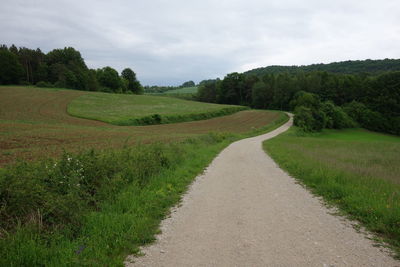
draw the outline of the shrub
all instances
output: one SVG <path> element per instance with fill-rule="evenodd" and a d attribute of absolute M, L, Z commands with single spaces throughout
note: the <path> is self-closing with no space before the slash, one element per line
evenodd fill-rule
<path fill-rule="evenodd" d="M 65 153 L 60 160 L 49 160 L 37 163 L 22 163 L 7 167 L 0 173 L 0 229 L 10 230 L 20 224 L 34 224 L 49 230 L 67 225 L 71 226 L 73 231 L 79 228 L 83 214 L 88 211 L 98 209 L 101 202 L 112 199 L 124 186 L 134 183 L 144 187 L 150 178 L 169 166 L 182 156 L 182 152 L 172 154 L 167 151 L 176 151 L 179 147 L 156 144 L 143 146 L 138 145 L 134 148 L 127 148 L 121 151 L 99 152 L 90 151 L 75 156 Z"/>
<path fill-rule="evenodd" d="M 387 132 L 391 133 L 396 134 L 396 131 L 391 131 L 391 129 L 396 129 L 397 126 L 392 123 L 396 121 L 396 118 L 386 118 L 380 113 L 372 110 L 362 103 L 354 101 L 344 106 L 344 110 L 351 118 L 357 122 L 363 127 L 370 130 Z"/>
<path fill-rule="evenodd" d="M 325 113 L 326 117 L 326 123 L 325 127 L 327 128 L 340 129 L 347 128 L 351 128 L 356 126 L 356 124 L 350 116 L 345 112 L 343 110 L 341 107 L 334 105 L 334 103 L 330 101 L 329 101 L 322 103 L 321 110 Z"/>
<path fill-rule="evenodd" d="M 298 106 L 295 111 L 294 124 L 296 126 L 300 127 L 303 131 L 308 132 L 314 132 L 321 131 L 325 126 L 326 122 L 326 118 L 325 113 L 324 113 L 320 110 L 316 110 L 308 107 L 302 106 Z"/>

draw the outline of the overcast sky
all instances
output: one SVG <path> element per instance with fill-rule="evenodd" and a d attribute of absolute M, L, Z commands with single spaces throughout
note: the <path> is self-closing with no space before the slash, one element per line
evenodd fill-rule
<path fill-rule="evenodd" d="M 9 45 L 24 46 L 30 48 L 40 48 L 45 52 L 58 48 L 71 46 L 79 50 L 90 68 L 110 66 L 120 71 L 126 67 L 133 68 L 143 85 L 177 85 L 189 80 L 199 81 L 210 78 L 223 77 L 228 73 L 236 71 L 240 72 L 259 67 L 270 65 L 298 65 L 360 59 L 400 58 L 400 0 L 335 0 L 331 1 L 315 0 L 138 0 L 131 1 L 112 0 L 70 0 L 66 1 L 52 0 L 0 0 L 0 42 Z"/>

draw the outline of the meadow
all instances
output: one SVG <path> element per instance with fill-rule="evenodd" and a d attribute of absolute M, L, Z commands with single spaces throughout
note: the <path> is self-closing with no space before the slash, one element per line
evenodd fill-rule
<path fill-rule="evenodd" d="M 377 233 L 378 237 L 394 246 L 395 251 L 400 252 L 400 137 L 382 134 L 361 129 L 325 130 L 321 133 L 307 134 L 299 132 L 297 128 L 292 128 L 287 132 L 273 139 L 264 142 L 264 150 L 284 169 L 316 194 L 322 196 L 328 203 L 333 204 L 339 208 L 341 212 L 358 221 L 369 230 Z"/>
<path fill-rule="evenodd" d="M 231 114 L 247 108 L 241 106 L 223 105 L 189 101 L 176 98 L 164 97 L 160 97 L 149 95 L 128 95 L 92 92 L 78 97 L 69 103 L 68 108 L 68 113 L 77 117 L 101 121 L 116 125 L 142 125 L 157 124 L 198 120 Z"/>
<path fill-rule="evenodd" d="M 92 93 L 83 91 L 59 89 L 49 89 L 29 87 L 1 86 L 0 91 L 0 167 L 13 162 L 19 159 L 34 160 L 46 157 L 55 157 L 61 155 L 64 151 L 77 152 L 88 149 L 120 148 L 140 143 L 167 142 L 182 140 L 199 136 L 211 132 L 240 134 L 260 129 L 279 118 L 280 114 L 276 112 L 272 112 L 256 110 L 247 110 L 228 115 L 205 120 L 169 124 L 142 126 L 116 126 L 104 122 L 74 117 L 67 113 L 68 105 L 81 97 Z M 100 115 L 104 111 L 99 108 L 95 108 Z M 154 97 L 163 101 L 168 97 Z M 118 99 L 122 95 L 116 95 Z"/>
<path fill-rule="evenodd" d="M 172 90 L 167 91 L 163 94 L 192 94 L 196 94 L 198 90 L 198 87 L 196 86 L 192 87 L 188 87 L 180 88 Z"/>
<path fill-rule="evenodd" d="M 205 120 L 172 124 L 144 126 L 117 126 L 98 121 L 72 117 L 67 112 L 68 104 L 88 92 L 69 90 L 42 89 L 23 87 L 0 87 L 1 96 L 0 131 L 2 166 L 0 170 L 0 266 L 122 266 L 126 255 L 139 252 L 139 246 L 154 241 L 160 222 L 168 213 L 171 206 L 177 204 L 187 187 L 221 150 L 233 141 L 275 129 L 289 119 L 283 112 L 248 110 L 226 116 Z"/>

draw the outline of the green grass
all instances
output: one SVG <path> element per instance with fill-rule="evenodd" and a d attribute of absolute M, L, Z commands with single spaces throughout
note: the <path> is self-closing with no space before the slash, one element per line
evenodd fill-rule
<path fill-rule="evenodd" d="M 138 252 L 139 246 L 152 242 L 158 232 L 160 222 L 168 213 L 170 207 L 176 204 L 191 182 L 211 161 L 221 150 L 233 141 L 275 129 L 288 120 L 287 114 L 281 113 L 276 120 L 265 126 L 243 134 L 221 133 L 212 133 L 178 142 L 139 145 L 117 150 L 89 151 L 78 155 L 66 154 L 60 159 L 35 162 L 23 162 L 0 169 L 0 266 L 122 266 L 126 256 Z"/>
<path fill-rule="evenodd" d="M 198 87 L 196 86 L 192 87 L 188 87 L 180 88 L 172 90 L 167 91 L 163 94 L 169 95 L 167 94 L 196 94 L 198 90 Z"/>
<path fill-rule="evenodd" d="M 98 93 L 89 93 L 79 97 L 71 102 L 68 106 L 68 113 L 77 117 L 97 120 L 117 125 L 142 125 L 178 122 L 206 119 L 219 116 L 231 114 L 247 108 L 239 106 L 214 104 L 190 101 L 174 98 L 153 96 L 149 95 L 129 95 Z"/>
<path fill-rule="evenodd" d="M 305 135 L 298 132 L 296 128 L 292 128 L 287 132 L 263 143 L 264 148 L 281 167 L 294 177 L 299 180 L 316 194 L 322 196 L 329 203 L 336 205 L 344 213 L 357 220 L 368 229 L 372 231 L 392 245 L 396 252 L 400 253 L 400 137 L 393 136 L 371 132 L 361 129 L 331 130 L 325 130 L 321 133 Z"/>

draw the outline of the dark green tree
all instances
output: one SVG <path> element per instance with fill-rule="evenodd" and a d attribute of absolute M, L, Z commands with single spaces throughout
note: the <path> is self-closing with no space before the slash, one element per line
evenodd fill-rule
<path fill-rule="evenodd" d="M 236 72 L 234 73 L 228 74 L 222 81 L 218 91 L 217 94 L 217 99 L 218 103 L 231 104 L 240 104 L 244 102 L 244 89 L 242 85 L 242 83 L 244 79 L 244 75 Z"/>
<path fill-rule="evenodd" d="M 122 78 L 128 81 L 127 89 L 132 92 L 136 94 L 141 94 L 143 93 L 143 89 L 139 81 L 137 80 L 135 72 L 134 72 L 129 68 L 125 68 L 121 73 Z"/>
<path fill-rule="evenodd" d="M 101 88 L 102 91 L 115 92 L 119 92 L 121 88 L 121 81 L 117 71 L 110 67 L 108 66 L 97 70 L 97 79 L 102 89 Z"/>
<path fill-rule="evenodd" d="M 197 98 L 199 101 L 212 103 L 216 103 L 217 99 L 217 92 L 220 81 L 215 80 L 211 80 L 205 82 L 200 85 L 199 86 L 197 94 Z"/>
<path fill-rule="evenodd" d="M 22 75 L 23 75 L 23 69 L 21 65 L 18 61 L 18 60 L 17 56 L 7 50 L 1 49 L 0 52 L 0 84 L 18 84 Z"/>
<path fill-rule="evenodd" d="M 181 88 L 188 87 L 194 87 L 195 85 L 196 84 L 192 81 L 188 81 L 186 82 L 185 82 L 180 86 Z"/>

